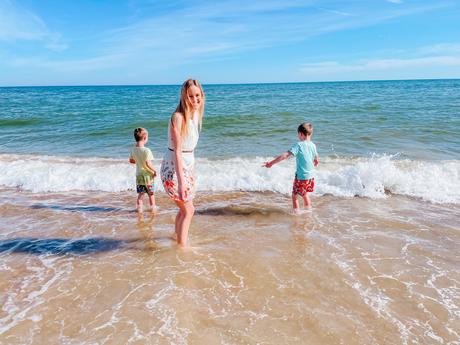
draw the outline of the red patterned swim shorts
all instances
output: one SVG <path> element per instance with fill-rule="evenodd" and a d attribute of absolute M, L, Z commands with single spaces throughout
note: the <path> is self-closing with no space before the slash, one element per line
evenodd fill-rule
<path fill-rule="evenodd" d="M 292 193 L 297 195 L 304 196 L 307 194 L 305 193 L 310 193 L 314 191 L 314 178 L 307 180 L 299 180 L 296 176 L 294 181 Z"/>

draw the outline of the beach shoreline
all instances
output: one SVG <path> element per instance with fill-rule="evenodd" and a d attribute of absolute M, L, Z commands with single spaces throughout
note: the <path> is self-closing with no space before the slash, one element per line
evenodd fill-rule
<path fill-rule="evenodd" d="M 456 344 L 460 336 L 460 258 L 458 253 L 460 206 L 459 80 L 311 84 L 207 85 L 205 115 L 196 154 L 197 194 L 188 250 L 180 250 L 172 238 L 176 209 L 161 188 L 156 192 L 158 215 L 135 213 L 135 170 L 127 161 L 134 127 L 147 128 L 155 167 L 159 168 L 166 146 L 166 130 L 178 93 L 177 87 L 49 87 L 0 90 L 0 182 L 0 343 L 129 344 L 215 344 L 384 344 L 441 343 Z M 290 196 L 295 169 L 295 160 L 287 160 L 267 170 L 261 164 L 288 149 L 297 141 L 296 127 L 305 120 L 314 123 L 314 139 L 320 158 L 312 201 L 314 210 L 292 216 Z"/>

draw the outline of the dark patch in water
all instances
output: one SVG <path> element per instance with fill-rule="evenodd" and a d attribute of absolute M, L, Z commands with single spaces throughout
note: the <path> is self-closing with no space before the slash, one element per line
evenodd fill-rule
<path fill-rule="evenodd" d="M 265 215 L 263 216 L 272 215 L 287 215 L 287 213 L 281 209 L 271 208 L 265 208 L 261 207 L 259 208 L 248 206 L 249 207 L 233 206 L 227 206 L 225 207 L 216 207 L 201 209 L 196 210 L 196 213 L 201 215 L 222 216 L 258 216 Z"/>
<path fill-rule="evenodd" d="M 39 123 L 44 122 L 43 120 L 34 118 L 30 118 L 32 119 L 0 119 L 0 127 L 15 127 L 30 126 L 35 125 Z"/>
<path fill-rule="evenodd" d="M 18 238 L 0 241 L 0 252 L 21 253 L 39 255 L 47 254 L 64 255 L 70 254 L 77 255 L 84 255 L 120 249 L 126 244 L 126 241 L 117 240 L 100 237 L 90 238 L 77 240 L 60 238 L 41 239 L 37 238 Z"/>
<path fill-rule="evenodd" d="M 252 130 L 253 131 L 244 132 L 240 130 L 241 131 L 230 131 L 225 133 L 225 136 L 230 137 L 255 137 L 260 134 L 260 131 L 256 131 Z M 272 129 L 264 130 L 263 132 L 265 137 L 266 136 L 276 134 L 278 134 L 289 133 L 290 129 L 286 129 L 282 128 L 283 129 Z"/>
<path fill-rule="evenodd" d="M 91 206 L 68 206 L 54 205 L 40 204 L 36 204 L 31 206 L 31 208 L 36 209 L 50 209 L 66 211 L 75 212 L 111 212 L 124 211 L 124 209 L 120 208 L 109 207 Z"/>
<path fill-rule="evenodd" d="M 370 104 L 366 106 L 365 105 L 365 109 L 372 111 L 378 110 L 380 109 L 380 105 L 374 104 Z"/>

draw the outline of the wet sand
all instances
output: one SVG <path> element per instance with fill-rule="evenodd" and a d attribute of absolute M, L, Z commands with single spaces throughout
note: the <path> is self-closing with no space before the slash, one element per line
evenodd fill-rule
<path fill-rule="evenodd" d="M 175 210 L 171 202 L 161 195 L 157 200 L 160 209 L 156 217 L 146 213 L 141 218 L 134 211 L 134 193 L 97 193 L 35 194 L 8 189 L 0 189 L 0 301 L 0 343 L 13 344 L 298 344 L 459 344 L 460 334 L 460 233 L 459 225 L 460 207 L 453 205 L 438 205 L 404 197 L 390 196 L 385 199 L 319 197 L 313 198 L 314 210 L 298 216 L 291 216 L 289 197 L 274 193 L 242 193 L 200 194 L 196 200 L 197 214 L 193 220 L 190 237 L 192 249 L 178 250 L 172 238 Z"/>

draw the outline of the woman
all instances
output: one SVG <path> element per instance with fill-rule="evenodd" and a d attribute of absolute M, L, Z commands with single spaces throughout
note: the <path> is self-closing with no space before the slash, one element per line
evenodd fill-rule
<path fill-rule="evenodd" d="M 168 148 L 164 156 L 161 168 L 161 177 L 164 188 L 169 197 L 174 200 L 179 209 L 178 213 L 175 220 L 175 230 L 178 246 L 187 247 L 188 232 L 195 209 L 193 203 L 195 191 L 194 164 L 194 150 L 197 144 L 202 121 L 205 99 L 205 94 L 200 84 L 197 80 L 189 79 L 183 83 L 181 90 L 180 101 L 169 123 L 168 130 Z"/>

